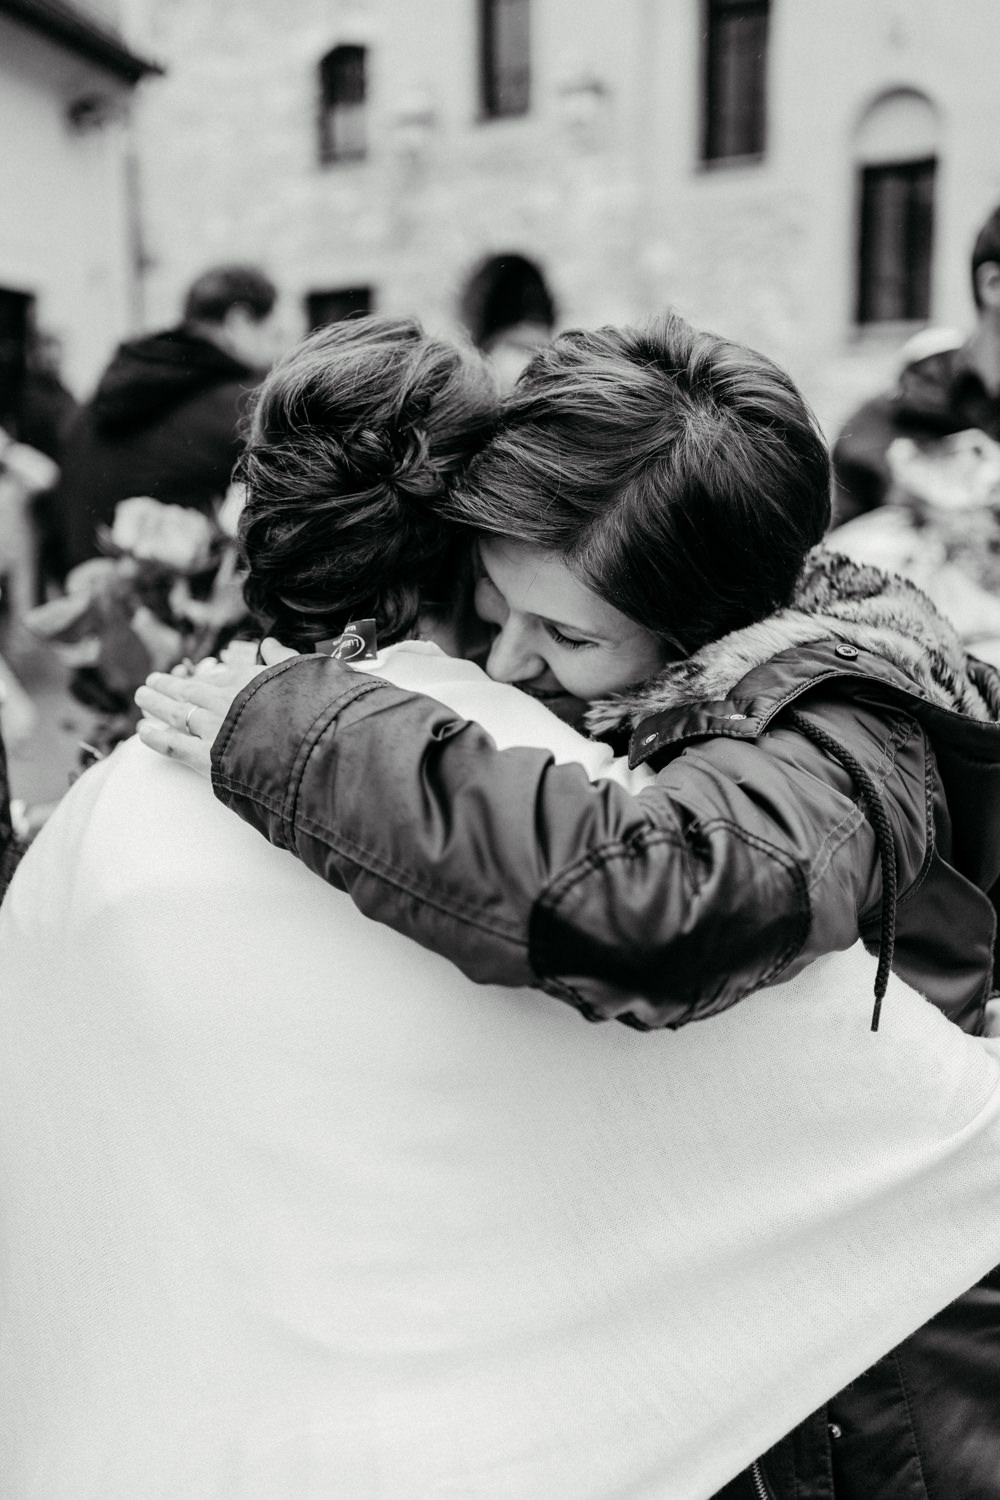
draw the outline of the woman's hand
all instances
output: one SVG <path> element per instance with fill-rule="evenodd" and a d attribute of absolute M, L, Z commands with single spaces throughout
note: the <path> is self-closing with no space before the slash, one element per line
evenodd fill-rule
<path fill-rule="evenodd" d="M 197 665 L 189 675 L 152 673 L 134 696 L 145 717 L 137 724 L 137 734 L 144 744 L 161 754 L 180 761 L 208 779 L 211 775 L 211 747 L 236 697 L 261 671 L 297 654 L 269 637 L 261 644 L 260 653 L 263 660 L 249 664 L 218 661 L 211 658 Z"/>

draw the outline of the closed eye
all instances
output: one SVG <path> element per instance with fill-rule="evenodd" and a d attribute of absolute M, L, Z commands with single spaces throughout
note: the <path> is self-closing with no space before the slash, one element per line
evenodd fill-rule
<path fill-rule="evenodd" d="M 548 622 L 543 622 L 545 630 L 553 641 L 560 645 L 572 650 L 594 646 L 595 642 L 584 639 L 576 639 L 566 636 L 554 625 Z"/>

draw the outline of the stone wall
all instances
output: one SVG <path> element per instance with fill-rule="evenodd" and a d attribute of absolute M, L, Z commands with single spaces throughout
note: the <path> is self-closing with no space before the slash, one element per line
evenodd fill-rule
<path fill-rule="evenodd" d="M 535 0 L 533 7 L 533 108 L 526 118 L 484 122 L 478 118 L 475 5 L 466 0 L 130 0 L 125 7 L 135 44 L 167 65 L 168 77 L 144 87 L 138 123 L 147 247 L 146 321 L 170 320 L 189 277 L 213 261 L 236 257 L 264 262 L 286 290 L 290 327 L 301 328 L 307 293 L 371 285 L 378 308 L 417 311 L 434 327 L 457 323 L 468 278 L 487 257 L 513 252 L 533 260 L 549 283 L 561 326 L 638 318 L 669 302 L 696 320 L 756 344 L 790 366 L 832 429 L 855 400 L 885 379 L 909 325 L 857 330 L 853 323 L 856 192 L 855 138 L 864 109 L 885 90 L 906 86 L 925 91 L 941 121 L 933 321 L 965 325 L 971 316 L 965 264 L 975 227 L 1000 197 L 1000 93 L 994 85 L 1000 9 L 984 0 L 774 0 L 770 57 L 768 146 L 763 161 L 703 169 L 697 161 L 701 0 Z M 367 46 L 371 60 L 370 151 L 366 161 L 321 166 L 316 145 L 317 65 L 323 54 L 341 41 Z"/>

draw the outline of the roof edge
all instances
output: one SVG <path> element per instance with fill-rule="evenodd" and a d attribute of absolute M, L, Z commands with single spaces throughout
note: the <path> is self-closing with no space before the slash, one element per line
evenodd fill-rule
<path fill-rule="evenodd" d="M 131 85 L 138 83 L 145 76 L 163 74 L 164 68 L 132 52 L 118 36 L 78 10 L 67 0 L 0 0 L 0 15 L 5 15 Z"/>

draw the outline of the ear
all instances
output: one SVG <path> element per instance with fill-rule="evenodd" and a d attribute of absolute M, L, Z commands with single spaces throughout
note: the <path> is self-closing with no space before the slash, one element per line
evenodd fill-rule
<path fill-rule="evenodd" d="M 994 311 L 1000 310 L 1000 262 L 988 261 L 976 268 L 975 281 L 980 307 Z"/>

